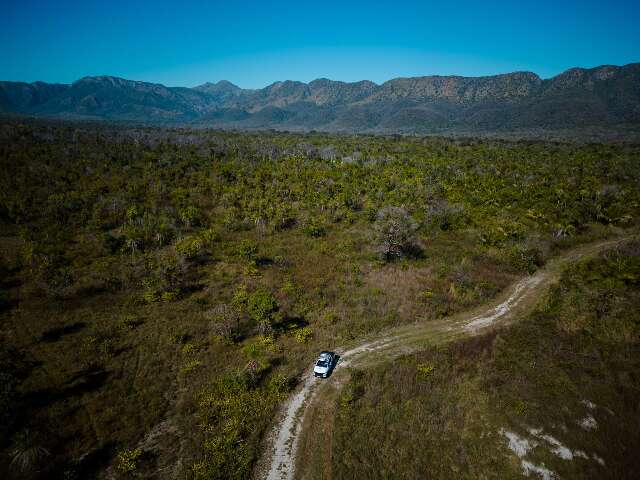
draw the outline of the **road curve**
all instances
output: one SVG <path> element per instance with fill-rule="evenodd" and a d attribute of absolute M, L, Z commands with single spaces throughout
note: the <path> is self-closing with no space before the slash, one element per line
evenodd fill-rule
<path fill-rule="evenodd" d="M 491 304 L 449 317 L 443 319 L 409 325 L 390 330 L 373 338 L 365 339 L 349 347 L 335 350 L 341 356 L 329 380 L 320 380 L 313 377 L 311 370 L 305 372 L 301 385 L 284 406 L 283 413 L 270 435 L 271 447 L 264 452 L 265 458 L 259 463 L 270 466 L 256 476 L 270 480 L 293 480 L 298 440 L 306 410 L 313 401 L 320 382 L 335 382 L 335 374 L 346 367 L 356 364 L 371 363 L 377 360 L 410 353 L 426 346 L 453 340 L 462 336 L 476 335 L 492 325 L 507 323 L 517 315 L 530 310 L 548 287 L 558 279 L 563 266 L 582 258 L 596 254 L 621 242 L 631 235 L 614 239 L 596 242 L 580 246 L 550 260 L 545 267 L 534 274 L 523 278 L 508 288 Z"/>

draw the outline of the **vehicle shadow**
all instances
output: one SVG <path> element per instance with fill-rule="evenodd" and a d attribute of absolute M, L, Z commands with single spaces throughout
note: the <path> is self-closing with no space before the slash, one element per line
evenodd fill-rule
<path fill-rule="evenodd" d="M 334 370 L 340 362 L 341 356 L 335 353 L 334 354 L 334 359 L 331 365 L 330 365 L 328 377 L 326 378 L 329 378 L 332 374 Z"/>

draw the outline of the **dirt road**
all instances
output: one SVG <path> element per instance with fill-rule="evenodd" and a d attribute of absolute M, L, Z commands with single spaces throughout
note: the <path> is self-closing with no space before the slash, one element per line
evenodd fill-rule
<path fill-rule="evenodd" d="M 491 326 L 507 323 L 532 309 L 545 292 L 559 277 L 562 267 L 581 258 L 596 254 L 619 243 L 628 237 L 611 240 L 600 241 L 575 248 L 549 261 L 545 267 L 533 275 L 525 277 L 507 289 L 492 304 L 439 320 L 414 324 L 390 330 L 373 338 L 363 339 L 358 343 L 335 351 L 341 356 L 331 377 L 325 381 L 313 377 L 311 369 L 305 373 L 301 385 L 284 407 L 282 417 L 275 426 L 271 436 L 271 447 L 263 454 L 269 456 L 260 463 L 270 466 L 258 477 L 270 480 L 293 480 L 298 440 L 306 410 L 313 401 L 317 390 L 322 387 L 323 382 L 340 382 L 339 372 L 348 366 L 372 364 L 383 359 L 410 353 L 416 350 L 464 336 L 476 334 Z"/>

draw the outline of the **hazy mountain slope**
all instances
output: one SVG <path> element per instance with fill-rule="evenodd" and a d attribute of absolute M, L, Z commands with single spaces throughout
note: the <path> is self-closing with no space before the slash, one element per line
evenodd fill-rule
<path fill-rule="evenodd" d="M 117 120 L 182 121 L 196 119 L 209 109 L 211 101 L 207 94 L 188 88 L 168 88 L 162 85 L 121 79 L 102 75 L 101 77 L 87 77 L 75 82 L 59 96 L 51 98 L 48 102 L 40 106 L 37 113 L 61 116 L 83 116 L 98 117 Z"/>
<path fill-rule="evenodd" d="M 208 82 L 202 85 L 193 88 L 193 90 L 205 93 L 212 97 L 213 101 L 220 104 L 237 98 L 243 91 L 241 88 L 226 80 L 222 80 L 216 83 Z"/>
<path fill-rule="evenodd" d="M 410 78 L 397 78 L 384 83 L 370 99 L 375 100 L 379 99 L 392 100 L 403 98 L 421 101 L 436 100 L 445 100 L 462 104 L 492 100 L 514 100 L 536 94 L 542 82 L 537 75 L 527 72 L 517 72 L 508 74 L 486 77 L 433 76 Z"/>
<path fill-rule="evenodd" d="M 42 82 L 35 82 L 30 84 L 21 82 L 0 82 L 0 111 L 6 112 L 27 113 L 34 111 L 41 105 L 50 99 L 63 94 L 69 87 L 68 85 L 54 84 L 50 84 Z"/>
<path fill-rule="evenodd" d="M 282 81 L 257 90 L 243 89 L 227 81 L 208 83 L 192 88 L 176 88 L 106 76 L 84 78 L 70 85 L 51 85 L 43 83 L 0 82 L 0 111 L 60 117 L 81 117 L 144 122 L 177 123 L 195 123 L 218 127 L 307 129 L 386 132 L 498 132 L 533 129 L 565 130 L 598 127 L 614 129 L 618 126 L 640 127 L 640 63 L 620 67 L 607 65 L 590 69 L 574 68 L 545 81 L 532 72 L 519 72 L 485 77 L 431 76 L 393 79 L 380 85 L 367 81 L 349 83 L 322 79 L 310 82 Z"/>

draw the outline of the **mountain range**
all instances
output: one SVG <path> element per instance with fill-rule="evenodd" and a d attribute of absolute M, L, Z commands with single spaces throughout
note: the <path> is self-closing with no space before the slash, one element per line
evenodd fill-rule
<path fill-rule="evenodd" d="M 192 88 L 174 87 L 107 76 L 85 77 L 71 84 L 0 82 L 0 112 L 69 119 L 124 121 L 142 123 L 180 125 L 191 124 L 225 128 L 398 133 L 500 132 L 534 129 L 557 130 L 588 128 L 638 128 L 640 124 L 640 62 L 621 66 L 606 65 L 589 69 L 573 68 L 547 80 L 531 72 L 517 72 L 485 77 L 431 76 L 392 79 L 379 85 L 367 80 L 350 83 L 321 78 L 307 83 L 295 81 L 279 81 L 261 89 L 243 89 L 225 80 Z"/>

